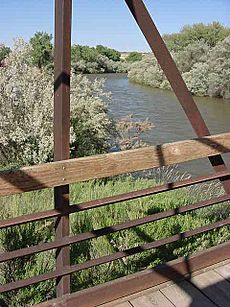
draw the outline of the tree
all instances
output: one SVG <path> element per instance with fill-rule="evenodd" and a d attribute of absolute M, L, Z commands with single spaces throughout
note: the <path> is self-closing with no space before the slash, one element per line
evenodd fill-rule
<path fill-rule="evenodd" d="M 120 61 L 120 56 L 121 56 L 120 52 L 114 49 L 106 47 L 102 45 L 98 45 L 97 44 L 96 49 L 98 52 L 100 54 L 105 56 L 109 59 L 116 62 L 116 61 Z"/>
<path fill-rule="evenodd" d="M 230 35 L 230 28 L 225 27 L 218 22 L 214 22 L 211 24 L 206 25 L 202 23 L 191 25 L 184 26 L 179 33 L 167 34 L 163 36 L 164 39 L 170 51 L 176 51 L 183 50 L 187 46 L 192 43 L 202 40 L 209 46 L 213 47 L 220 41 L 221 41 Z"/>
<path fill-rule="evenodd" d="M 4 59 L 8 56 L 10 52 L 10 48 L 5 46 L 4 44 L 0 44 L 0 66 L 4 65 L 3 64 Z"/>
<path fill-rule="evenodd" d="M 120 54 L 118 51 L 99 45 L 96 48 L 87 46 L 77 45 L 73 45 L 71 51 L 72 61 L 72 65 L 74 73 L 102 73 L 106 72 L 110 73 L 115 72 L 127 72 L 127 65 L 119 60 L 120 58 Z"/>
<path fill-rule="evenodd" d="M 136 52 L 132 52 L 127 56 L 126 61 L 131 62 L 141 61 L 142 59 L 143 58 L 141 53 Z"/>
<path fill-rule="evenodd" d="M 30 39 L 30 43 L 32 47 L 31 53 L 32 63 L 32 64 L 36 66 L 40 69 L 43 67 L 51 66 L 53 61 L 53 46 L 51 42 L 52 40 L 52 35 L 49 34 L 45 32 L 36 32 L 32 38 Z"/>

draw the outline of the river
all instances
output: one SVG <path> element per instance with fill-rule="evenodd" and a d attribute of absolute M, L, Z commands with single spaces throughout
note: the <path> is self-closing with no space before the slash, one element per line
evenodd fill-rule
<path fill-rule="evenodd" d="M 112 93 L 112 101 L 109 107 L 111 114 L 116 118 L 120 118 L 133 113 L 134 118 L 138 120 L 144 120 L 147 118 L 154 124 L 154 128 L 143 136 L 143 140 L 149 144 L 154 145 L 169 142 L 193 138 L 196 136 L 174 93 L 170 91 L 161 90 L 135 84 L 129 82 L 126 74 L 105 74 L 96 76 L 99 78 L 105 78 L 105 88 Z M 230 100 L 225 100 L 216 98 L 202 97 L 194 97 L 198 107 L 209 129 L 212 134 L 222 133 L 230 131 Z M 181 165 L 181 169 L 189 172 L 194 175 L 204 174 L 213 171 L 207 159 L 202 159 L 191 162 L 187 162 Z M 230 159 L 230 153 L 223 156 L 229 167 Z"/>

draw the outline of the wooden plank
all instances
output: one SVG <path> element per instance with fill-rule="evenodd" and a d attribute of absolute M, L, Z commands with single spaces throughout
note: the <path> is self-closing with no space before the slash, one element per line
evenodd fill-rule
<path fill-rule="evenodd" d="M 101 307 L 132 307 L 132 305 L 128 302 L 130 301 L 122 301 L 124 302 L 115 301 L 115 302 L 106 304 L 98 305 L 98 307 L 100 306 Z"/>
<path fill-rule="evenodd" d="M 217 268 L 215 268 L 215 271 L 224 278 L 229 281 L 230 281 L 230 263 L 227 264 L 222 266 L 221 266 Z"/>
<path fill-rule="evenodd" d="M 113 306 L 116 307 L 132 307 L 132 305 L 128 302 L 124 302 L 116 305 Z"/>
<path fill-rule="evenodd" d="M 57 186 L 61 186 L 72 183 L 118 175 L 141 170 L 149 169 L 160 166 L 183 162 L 215 155 L 218 153 L 230 152 L 230 133 L 224 133 L 222 134 L 195 139 L 182 141 L 144 148 L 120 152 L 99 155 L 75 159 L 59 161 L 35 166 L 26 167 L 16 170 L 4 171 L 0 172 L 0 196 L 8 195 L 18 193 Z"/>
<path fill-rule="evenodd" d="M 196 307 L 212 307 L 216 306 L 206 297 L 197 289 L 190 284 L 189 282 L 184 280 L 184 281 L 178 283 L 168 287 L 160 290 L 174 305 L 174 306 L 181 307 L 187 307 L 191 306 Z"/>
<path fill-rule="evenodd" d="M 191 282 L 197 287 L 207 296 L 220 307 L 226 307 L 230 306 L 230 283 L 223 278 L 223 277 L 213 270 L 204 273 L 196 276 L 191 279 Z"/>
<path fill-rule="evenodd" d="M 108 306 L 116 307 L 132 307 L 132 305 L 127 301 L 120 303 L 115 303 L 111 305 L 106 304 L 100 305 L 100 307 L 110 307 Z M 99 304 L 98 306 L 99 307 Z"/>
<path fill-rule="evenodd" d="M 167 307 L 172 307 L 174 306 L 159 290 L 157 291 L 152 293 L 148 295 L 141 296 L 133 300 L 131 300 L 131 303 L 133 307 L 143 307 L 143 306 L 147 307 L 151 307 L 155 306 L 162 307 L 162 306 Z"/>
<path fill-rule="evenodd" d="M 136 293 L 131 295 L 126 296 L 113 301 L 109 302 L 105 304 L 99 305 L 97 306 L 104 307 L 111 307 L 118 306 L 116 305 L 125 302 L 131 302 L 137 298 L 138 298 L 141 296 L 146 296 L 151 295 L 159 290 L 159 289 L 164 288 L 168 286 L 173 284 L 173 281 L 168 281 L 156 286 L 150 288 Z"/>

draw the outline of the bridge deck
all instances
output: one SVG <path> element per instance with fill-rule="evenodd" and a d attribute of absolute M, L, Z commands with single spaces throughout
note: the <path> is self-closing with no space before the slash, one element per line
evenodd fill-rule
<path fill-rule="evenodd" d="M 167 307 L 171 307 L 175 306 L 182 307 L 212 307 L 216 306 L 225 307 L 230 307 L 230 259 L 196 272 L 192 274 L 190 278 L 184 279 L 177 282 L 166 282 L 146 290 L 106 304 L 100 305 L 102 307 L 148 307 L 152 306 Z"/>

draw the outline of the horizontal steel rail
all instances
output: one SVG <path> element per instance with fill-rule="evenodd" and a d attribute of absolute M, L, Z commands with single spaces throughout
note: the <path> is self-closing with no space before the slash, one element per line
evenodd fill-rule
<path fill-rule="evenodd" d="M 24 280 L 20 280 L 13 282 L 0 286 L 0 293 L 15 290 L 35 284 L 44 281 L 64 276 L 86 269 L 100 265 L 120 259 L 126 257 L 137 254 L 141 252 L 161 247 L 161 246 L 194 236 L 200 234 L 207 232 L 214 229 L 217 229 L 230 224 L 230 218 L 226 218 L 228 219 L 223 220 L 191 230 L 180 233 L 167 238 L 161 239 L 122 251 L 117 252 L 113 254 L 90 260 L 80 264 L 68 266 L 61 270 L 57 270 L 47 273 L 32 277 Z"/>
<path fill-rule="evenodd" d="M 193 204 L 181 207 L 176 208 L 153 214 L 140 219 L 132 220 L 122 223 L 91 231 L 80 234 L 76 236 L 66 237 L 61 240 L 52 242 L 44 243 L 34 246 L 29 247 L 0 254 L 0 263 L 21 257 L 33 255 L 33 254 L 70 245 L 70 244 L 79 243 L 83 241 L 100 237 L 106 235 L 138 226 L 149 223 L 154 222 L 166 218 L 190 212 L 194 210 L 210 206 L 214 204 L 218 204 L 230 200 L 230 193 L 219 197 L 203 201 Z"/>
<path fill-rule="evenodd" d="M 185 278 L 189 278 L 199 270 L 206 268 L 213 265 L 218 265 L 219 262 L 224 262 L 227 260 L 230 253 L 230 243 L 226 242 L 199 252 L 172 260 L 166 263 L 160 264 L 153 268 L 147 269 L 98 285 L 69 294 L 71 295 L 66 295 L 61 298 L 52 299 L 35 306 L 38 307 L 56 307 L 61 305 L 64 306 L 79 306 L 83 307 L 96 306 L 100 306 L 103 304 L 107 304 L 104 306 L 114 306 L 114 300 L 135 294 L 161 284 L 168 281 L 172 281 L 177 282 Z"/>
<path fill-rule="evenodd" d="M 230 178 L 230 170 L 226 171 L 218 172 L 204 176 L 200 176 L 177 182 L 173 182 L 158 186 L 144 189 L 127 193 L 117 195 L 95 200 L 89 201 L 83 203 L 71 205 L 72 206 L 67 207 L 65 211 L 60 211 L 56 209 L 47 210 L 47 211 L 28 214 L 21 216 L 0 221 L 0 229 L 14 226 L 19 225 L 30 222 L 33 222 L 45 219 L 59 217 L 65 214 L 69 214 L 90 209 L 97 208 L 103 206 L 134 199 L 141 197 L 145 197 L 167 191 L 174 190 L 192 185 L 210 181 L 222 178 Z"/>

